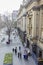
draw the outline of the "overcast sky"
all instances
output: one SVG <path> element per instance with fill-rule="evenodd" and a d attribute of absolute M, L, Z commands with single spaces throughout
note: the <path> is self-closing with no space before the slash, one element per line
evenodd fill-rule
<path fill-rule="evenodd" d="M 14 10 L 18 10 L 20 6 L 20 5 L 22 2 L 22 0 L 0 0 L 0 13 L 2 14 L 8 11 L 8 12 L 12 12 Z"/>

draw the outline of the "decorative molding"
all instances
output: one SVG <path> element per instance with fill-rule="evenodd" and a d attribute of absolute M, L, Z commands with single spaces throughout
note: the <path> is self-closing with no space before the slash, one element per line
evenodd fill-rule
<path fill-rule="evenodd" d="M 32 8 L 34 11 L 38 11 L 36 10 L 40 11 L 40 9 L 43 9 L 43 5 L 39 6 L 35 6 Z"/>
<path fill-rule="evenodd" d="M 34 10 L 32 11 L 40 11 L 40 6 L 36 6 L 38 7 L 34 6 L 32 9 Z"/>
<path fill-rule="evenodd" d="M 30 0 L 30 2 L 28 2 L 25 6 L 25 7 L 29 7 L 27 6 L 30 5 L 34 2 L 36 1 L 39 2 L 39 0 Z"/>

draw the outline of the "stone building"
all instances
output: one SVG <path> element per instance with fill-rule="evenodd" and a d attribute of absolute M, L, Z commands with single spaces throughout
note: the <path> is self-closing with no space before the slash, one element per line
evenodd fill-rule
<path fill-rule="evenodd" d="M 12 14 L 12 18 L 13 26 L 12 24 L 13 29 L 15 27 L 17 27 L 17 23 L 16 19 L 17 19 L 18 10 L 13 10 Z"/>
<path fill-rule="evenodd" d="M 26 6 L 26 15 L 27 13 L 26 18 L 26 29 L 27 37 L 27 41 L 29 41 L 30 42 L 29 46 L 31 50 L 31 51 L 35 53 L 37 57 L 39 57 L 43 58 L 43 1 L 41 0 L 31 0 Z M 27 42 L 27 43 L 28 43 L 29 42 Z"/>
<path fill-rule="evenodd" d="M 26 20 L 25 21 L 26 17 L 25 18 L 26 14 L 24 5 L 23 3 L 20 7 L 19 12 L 18 10 L 17 21 L 17 25 L 19 32 L 20 35 L 23 41 L 25 41 L 25 37 L 26 27 L 26 22 L 25 24 Z"/>
<path fill-rule="evenodd" d="M 24 0 L 26 1 L 23 0 L 23 3 L 20 8 L 18 13 L 17 22 L 17 26 L 19 29 L 20 35 L 21 33 L 22 39 L 25 39 L 27 46 L 30 48 L 31 52 L 35 52 L 33 53 L 38 57 L 36 58 L 40 58 L 43 59 L 43 0 Z M 22 32 L 20 32 L 20 31 L 21 31 Z"/>

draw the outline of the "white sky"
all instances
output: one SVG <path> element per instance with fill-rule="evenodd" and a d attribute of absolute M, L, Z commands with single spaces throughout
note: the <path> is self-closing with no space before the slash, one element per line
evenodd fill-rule
<path fill-rule="evenodd" d="M 8 11 L 8 12 L 12 12 L 14 10 L 18 10 L 20 6 L 20 5 L 22 2 L 22 0 L 0 0 L 0 13 L 2 14 Z"/>

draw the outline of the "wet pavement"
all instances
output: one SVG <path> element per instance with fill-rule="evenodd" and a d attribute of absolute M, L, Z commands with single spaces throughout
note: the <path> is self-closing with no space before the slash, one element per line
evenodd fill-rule
<path fill-rule="evenodd" d="M 3 65 L 4 55 L 5 55 L 5 53 L 8 53 L 9 52 L 9 53 L 12 52 L 13 53 L 13 65 L 36 65 L 36 64 L 33 58 L 32 58 L 32 56 L 29 57 L 28 60 L 24 60 L 24 58 L 23 59 L 24 47 L 22 46 L 22 43 L 20 39 L 19 36 L 16 35 L 16 32 L 15 35 L 11 34 L 11 36 L 10 39 L 12 40 L 11 43 L 8 45 L 6 44 L 6 42 L 3 43 L 2 44 L 0 43 L 0 65 Z M 22 59 L 18 58 L 18 55 L 15 55 L 15 53 L 12 52 L 12 48 L 14 48 L 17 47 L 17 51 L 20 51 L 18 50 L 20 45 L 21 46 L 21 52 L 22 52 Z M 6 40 L 7 40 L 7 37 L 6 37 Z M 15 30 L 13 32 L 15 32 Z M 7 36 L 7 35 L 6 36 Z"/>

